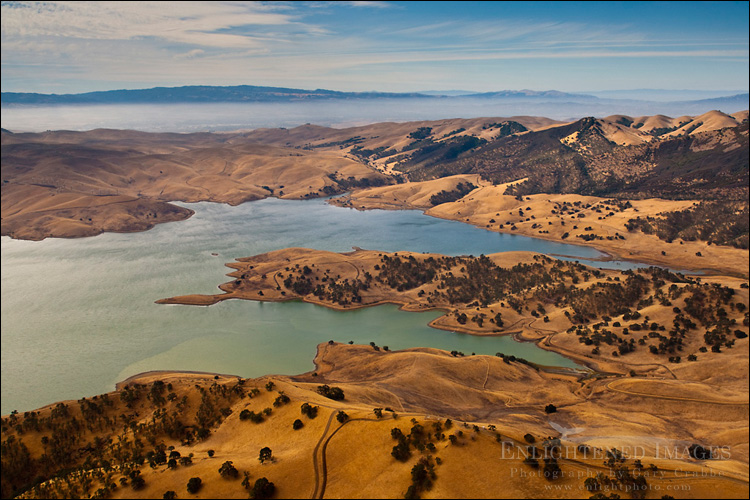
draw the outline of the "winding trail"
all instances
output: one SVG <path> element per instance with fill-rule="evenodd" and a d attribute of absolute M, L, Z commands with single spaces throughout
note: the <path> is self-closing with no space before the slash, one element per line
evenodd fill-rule
<path fill-rule="evenodd" d="M 486 366 L 487 364 L 487 369 L 485 377 L 485 379 L 482 385 L 482 389 L 485 390 L 489 377 L 490 369 L 490 365 L 489 361 L 485 360 Z"/>
<path fill-rule="evenodd" d="M 325 452 L 323 449 L 323 456 L 322 460 L 323 474 L 322 488 L 319 495 L 318 491 L 321 485 L 320 469 L 318 459 L 318 450 L 320 449 L 321 445 L 325 439 L 336 412 L 335 410 L 332 410 L 324 430 L 313 451 L 313 456 L 312 454 L 315 480 L 314 490 L 311 496 L 311 499 L 322 498 L 325 487 L 326 476 L 325 467 Z"/>
<path fill-rule="evenodd" d="M 314 451 L 315 489 L 311 498 L 314 499 L 322 499 L 325 493 L 327 481 L 327 471 L 326 450 L 329 443 L 333 436 L 347 424 L 356 421 L 379 421 L 375 418 L 357 418 L 349 419 L 344 422 L 338 427 L 326 438 L 326 434 L 328 430 L 336 411 L 335 409 L 331 414 L 325 430 Z M 317 455 L 318 448 L 322 442 L 320 466 L 318 468 Z"/>
<path fill-rule="evenodd" d="M 746 402 L 740 402 L 722 401 L 672 396 L 666 396 L 623 390 L 611 386 L 618 382 L 622 382 L 622 379 L 621 379 L 608 382 L 605 387 L 610 391 L 635 396 L 655 399 L 694 402 L 699 403 L 729 406 L 748 406 L 750 403 Z"/>
<path fill-rule="evenodd" d="M 358 280 L 360 276 L 360 270 L 358 266 L 356 266 L 356 264 L 347 261 L 347 263 L 351 265 L 355 269 L 357 274 L 356 275 L 354 279 L 354 280 Z"/>

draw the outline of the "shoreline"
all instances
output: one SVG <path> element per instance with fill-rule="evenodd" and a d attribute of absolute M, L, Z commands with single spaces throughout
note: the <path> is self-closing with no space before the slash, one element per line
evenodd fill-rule
<path fill-rule="evenodd" d="M 459 174 L 443 178 L 424 181 L 416 181 L 402 185 L 360 189 L 346 197 L 329 200 L 330 204 L 359 211 L 378 210 L 419 210 L 423 214 L 439 219 L 460 222 L 494 233 L 521 236 L 542 241 L 589 248 L 603 255 L 591 258 L 562 255 L 567 258 L 604 262 L 612 260 L 663 267 L 685 274 L 727 275 L 744 278 L 750 277 L 750 269 L 747 265 L 747 250 L 729 246 L 712 245 L 709 241 L 677 239 L 672 243 L 641 231 L 626 231 L 627 221 L 635 217 L 656 216 L 662 213 L 683 209 L 691 203 L 695 205 L 700 200 L 675 200 L 660 198 L 628 199 L 633 205 L 613 212 L 608 205 L 620 201 L 614 198 L 560 193 L 539 193 L 527 196 L 522 201 L 503 193 L 505 188 L 519 181 L 495 185 L 480 182 L 478 187 L 458 200 L 432 205 L 426 200 L 429 195 L 447 187 L 442 181 L 464 179 L 465 175 Z M 579 206 L 577 219 L 556 211 L 560 206 Z M 579 228 L 575 225 L 580 223 L 582 231 L 592 231 L 596 238 L 579 240 L 574 233 Z M 567 221 L 573 227 L 563 228 Z M 615 237 L 623 234 L 628 238 Z M 592 226 L 583 230 L 584 225 Z M 524 217 L 522 210 L 528 211 Z M 514 215 L 517 208 L 520 214 Z"/>
<path fill-rule="evenodd" d="M 224 300 L 237 299 L 265 302 L 299 302 L 343 312 L 390 304 L 405 312 L 435 312 L 436 316 L 427 322 L 428 327 L 454 334 L 463 334 L 478 337 L 509 337 L 521 343 L 529 342 L 546 352 L 562 356 L 555 368 L 579 368 L 592 371 L 594 376 L 625 375 L 633 372 L 645 375 L 676 377 L 666 359 L 652 359 L 648 352 L 622 359 L 616 354 L 588 355 L 589 347 L 570 344 L 569 314 L 563 315 L 563 306 L 556 306 L 546 312 L 544 327 L 539 315 L 529 311 L 530 304 L 525 314 L 514 309 L 506 311 L 506 305 L 501 302 L 483 305 L 481 310 L 477 303 L 447 302 L 447 297 L 433 302 L 430 297 L 440 286 L 435 280 L 424 283 L 424 288 L 397 291 L 382 283 L 366 288 L 359 300 L 346 300 L 338 302 L 324 294 L 297 293 L 293 287 L 283 291 L 277 278 L 284 266 L 294 266 L 299 271 L 292 271 L 289 276 L 302 275 L 301 266 L 309 264 L 315 271 L 308 269 L 310 277 L 307 281 L 320 279 L 321 267 L 315 264 L 329 264 L 340 279 L 343 275 L 346 281 L 360 276 L 361 272 L 377 274 L 378 264 L 384 257 L 376 250 L 356 249 L 352 252 L 333 252 L 299 248 L 290 248 L 238 259 L 238 263 L 226 264 L 233 272 L 226 274 L 234 280 L 218 286 L 222 293 L 211 295 L 191 295 L 160 299 L 158 303 L 211 305 Z M 490 253 L 487 257 L 497 265 L 506 268 L 514 263 L 537 261 L 541 257 L 552 266 L 553 259 L 546 254 L 526 251 Z M 623 270 L 606 270 L 602 275 L 596 275 L 595 282 L 618 280 Z M 499 304 L 503 322 L 496 325 L 486 321 L 473 323 L 478 313 L 483 318 L 492 318 Z M 417 254 L 413 252 L 384 253 L 419 259 L 437 258 L 438 254 Z M 655 320 L 664 321 L 659 312 L 668 305 L 655 305 L 660 310 L 648 311 Z M 741 280 L 720 276 L 719 281 L 734 283 L 735 288 Z M 690 348 L 689 354 L 699 348 L 697 344 Z M 465 320 L 467 315 L 473 318 L 471 323 Z M 709 276 L 706 284 L 715 281 Z"/>
<path fill-rule="evenodd" d="M 263 379 L 271 377 L 282 377 L 296 379 L 311 377 L 321 377 L 320 381 L 325 379 L 325 368 L 317 362 L 324 354 L 322 350 L 328 346 L 330 342 L 321 342 L 316 346 L 316 350 L 312 361 L 314 368 L 305 372 L 290 375 L 278 374 L 266 374 L 255 377 L 244 377 L 234 374 L 189 370 L 149 370 L 135 374 L 115 383 L 115 391 L 119 391 L 128 385 L 145 378 L 153 378 L 162 380 L 168 377 L 193 376 L 204 376 L 208 378 L 218 377 L 244 379 Z M 604 372 L 589 367 L 581 368 L 572 368 L 549 365 L 544 365 L 533 362 L 529 362 L 540 370 L 549 373 L 572 376 L 579 378 L 599 374 L 622 376 L 619 374 Z M 437 351 L 445 355 L 450 355 L 450 352 L 443 349 L 432 347 L 411 347 L 403 349 L 384 351 L 384 353 L 398 353 L 415 351 L 420 352 L 427 350 Z M 508 333 L 513 336 L 513 340 L 520 343 L 534 343 L 534 340 L 524 340 L 516 338 L 514 333 Z M 349 344 L 342 342 L 333 342 L 337 344 L 370 347 L 366 344 Z M 475 356 L 486 356 L 493 358 L 492 354 L 476 354 Z M 41 408 L 51 407 L 52 404 Z"/>
<path fill-rule="evenodd" d="M 2 235 L 14 239 L 25 241 L 42 241 L 49 238 L 74 239 L 98 236 L 105 233 L 128 234 L 148 231 L 161 224 L 185 221 L 194 216 L 196 211 L 178 204 L 183 203 L 187 204 L 204 202 L 224 204 L 232 207 L 272 198 L 285 201 L 322 201 L 334 207 L 354 209 L 358 211 L 384 210 L 391 211 L 419 211 L 425 216 L 467 224 L 479 229 L 499 234 L 504 234 L 591 249 L 603 254 L 601 257 L 583 257 L 572 255 L 553 253 L 544 254 L 554 257 L 561 257 L 590 262 L 611 262 L 618 261 L 666 268 L 674 272 L 698 276 L 728 276 L 746 279 L 750 276 L 750 271 L 746 272 L 728 269 L 724 270 L 712 267 L 697 267 L 667 259 L 661 259 L 650 256 L 640 256 L 636 259 L 623 254 L 623 250 L 603 245 L 596 240 L 584 243 L 573 240 L 563 239 L 547 235 L 531 235 L 524 232 L 511 231 L 492 227 L 487 227 L 458 218 L 432 213 L 428 213 L 432 207 L 426 208 L 422 207 L 397 205 L 380 207 L 349 207 L 330 202 L 337 199 L 354 193 L 354 190 L 334 195 L 311 198 L 269 195 L 236 203 L 211 199 L 194 201 L 176 200 L 157 200 L 163 203 L 170 204 L 190 212 L 187 216 L 173 220 L 158 221 L 143 229 L 102 229 L 92 233 L 72 235 L 48 235 L 38 238 L 19 237 L 8 233 Z M 735 247 L 716 245 L 717 249 L 735 250 Z"/>
<path fill-rule="evenodd" d="M 182 305 L 207 307 L 226 300 L 250 300 L 262 302 L 284 303 L 298 301 L 341 312 L 345 312 L 386 305 L 393 305 L 398 306 L 398 310 L 408 312 L 420 312 L 441 311 L 442 315 L 428 322 L 426 326 L 438 330 L 458 334 L 464 334 L 479 337 L 510 337 L 515 341 L 521 343 L 532 343 L 541 349 L 558 354 L 588 369 L 598 373 L 609 374 L 614 373 L 600 370 L 588 364 L 585 359 L 552 349 L 543 347 L 540 343 L 543 339 L 538 340 L 522 338 L 523 330 L 518 330 L 495 332 L 483 332 L 460 325 L 454 326 L 446 326 L 436 323 L 441 319 L 447 316 L 450 311 L 441 307 L 434 307 L 422 309 L 408 309 L 408 303 L 391 300 L 380 301 L 376 303 L 349 307 L 308 300 L 303 297 L 297 297 L 289 299 L 251 299 L 228 296 L 210 303 L 200 304 L 191 304 L 184 302 L 155 302 L 165 305 Z M 572 368 L 548 365 L 552 368 L 559 370 L 577 370 Z M 524 320 L 520 320 L 512 326 Z"/>
<path fill-rule="evenodd" d="M 262 272 L 257 269 L 252 273 L 263 273 L 262 280 L 276 282 L 276 291 L 280 289 L 276 259 L 294 259 L 298 268 L 305 258 L 314 260 L 319 254 L 334 254 L 345 258 L 338 263 L 354 266 L 358 276 L 362 270 L 368 270 L 369 254 L 379 250 L 363 250 L 355 246 L 352 252 L 331 252 L 300 248 L 290 248 L 237 259 L 233 262 L 225 264 L 232 271 L 224 275 L 234 280 L 217 286 L 222 293 L 206 295 L 194 294 L 164 298 L 154 301 L 159 304 L 173 304 L 209 306 L 225 300 L 234 299 L 279 303 L 296 301 L 324 307 L 331 310 L 344 312 L 390 304 L 396 305 L 401 312 L 428 312 L 435 311 L 440 315 L 428 321 L 427 326 L 443 331 L 486 337 L 515 336 L 515 341 L 534 342 L 542 349 L 561 354 L 551 342 L 541 345 L 541 339 L 561 333 L 555 330 L 540 329 L 532 325 L 536 320 L 529 318 L 512 319 L 513 323 L 499 328 L 480 328 L 471 324 L 451 321 L 452 308 L 445 304 L 432 304 L 408 295 L 397 293 L 391 290 L 379 291 L 365 303 L 352 301 L 340 304 L 309 293 L 301 295 L 295 294 L 288 296 L 277 292 L 269 293 L 273 283 L 256 283 L 251 276 L 246 278 L 244 265 L 253 269 L 258 262 L 268 266 Z M 623 364 L 613 360 L 602 361 L 606 367 L 602 369 L 600 363 L 592 361 L 590 357 L 576 354 L 563 356 L 596 371 L 611 372 L 611 365 L 620 368 Z M 525 259 L 514 254 L 552 258 L 549 254 L 526 251 L 509 251 L 489 254 L 493 258 Z M 241 280 L 250 279 L 249 288 L 239 282 L 241 273 Z M 610 273 L 621 273 L 623 270 L 604 270 Z"/>
<path fill-rule="evenodd" d="M 210 377 L 244 378 L 238 375 L 211 372 L 188 370 L 151 370 L 135 374 L 115 383 L 115 391 L 121 390 L 126 386 L 142 378 L 161 376 L 161 378 L 168 376 L 193 375 L 203 375 Z"/>
<path fill-rule="evenodd" d="M 597 262 L 607 262 L 620 261 L 672 269 L 676 272 L 698 276 L 729 276 L 747 279 L 750 273 L 746 274 L 736 271 L 711 268 L 692 268 L 688 265 L 676 266 L 667 259 L 663 260 L 655 259 L 645 256 L 635 259 L 620 255 L 617 250 L 595 243 L 581 243 L 543 235 L 533 236 L 516 232 L 484 227 L 463 220 L 427 213 L 429 209 L 421 211 L 424 215 L 444 220 L 450 220 L 469 224 L 476 228 L 501 234 L 515 235 L 557 243 L 574 245 L 579 247 L 592 248 L 607 257 L 594 257 L 588 258 L 552 253 L 546 255 Z M 719 248 L 734 249 L 734 247 L 716 246 Z M 674 269 L 681 266 L 680 270 Z"/>

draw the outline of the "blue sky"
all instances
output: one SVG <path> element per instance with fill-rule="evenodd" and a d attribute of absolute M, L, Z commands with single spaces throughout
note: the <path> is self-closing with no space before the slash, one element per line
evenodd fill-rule
<path fill-rule="evenodd" d="M 648 88 L 710 90 L 746 90 L 748 86 L 749 47 L 748 2 L 189 2 L 2 2 L 2 91 L 56 93 L 72 93 L 112 89 L 191 85 L 259 85 L 358 91 L 404 91 L 463 89 L 477 91 L 516 89 L 583 91 Z"/>

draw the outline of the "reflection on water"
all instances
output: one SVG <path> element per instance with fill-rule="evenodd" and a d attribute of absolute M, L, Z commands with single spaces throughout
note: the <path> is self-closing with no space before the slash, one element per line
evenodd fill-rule
<path fill-rule="evenodd" d="M 566 358 L 507 338 L 482 338 L 431 329 L 425 325 L 440 313 L 405 313 L 390 305 L 342 313 L 299 302 L 279 304 L 229 300 L 210 307 L 170 306 L 153 304 L 159 298 L 191 293 L 215 293 L 229 271 L 224 262 L 290 246 L 349 252 L 353 246 L 388 251 L 428 251 L 452 255 L 489 253 L 508 250 L 524 250 L 571 255 L 579 259 L 600 257 L 601 253 L 588 248 L 489 232 L 458 222 L 431 218 L 414 211 L 359 211 L 330 206 L 321 200 L 291 201 L 269 199 L 233 207 L 210 203 L 184 204 L 197 212 L 187 221 L 159 225 L 148 232 L 128 234 L 110 233 L 84 239 L 52 239 L 36 242 L 2 239 L 2 413 L 28 410 L 62 399 L 76 399 L 112 389 L 116 381 L 142 371 L 154 369 L 206 370 L 249 376 L 300 373 L 311 369 L 316 344 L 329 340 L 387 345 L 392 349 L 423 346 L 485 354 L 504 352 L 551 365 L 576 366 Z"/>

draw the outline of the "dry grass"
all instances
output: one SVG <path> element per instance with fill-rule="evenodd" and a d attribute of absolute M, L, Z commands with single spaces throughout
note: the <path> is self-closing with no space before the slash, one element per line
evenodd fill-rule
<path fill-rule="evenodd" d="M 157 223 L 182 220 L 192 215 L 192 211 L 171 205 L 170 201 L 212 201 L 234 205 L 271 196 L 292 199 L 322 196 L 325 186 L 337 186 L 329 174 L 342 178 L 383 178 L 373 169 L 339 154 L 307 151 L 258 144 L 237 139 L 233 142 L 221 134 L 149 134 L 124 131 L 94 131 L 82 133 L 57 132 L 46 134 L 3 134 L 2 189 L 2 234 L 25 239 L 90 236 L 106 231 L 126 232 L 147 230 Z"/>
<path fill-rule="evenodd" d="M 314 372 L 294 377 L 265 377 L 246 381 L 246 387 L 260 387 L 261 394 L 251 399 L 241 399 L 232 405 L 232 412 L 206 440 L 188 447 L 172 442 L 183 455 L 193 452 L 193 465 L 173 469 L 140 467 L 147 486 L 136 492 L 128 486 L 117 488 L 112 498 L 157 498 L 170 489 L 180 497 L 188 496 L 185 487 L 190 477 L 201 477 L 204 486 L 194 498 L 245 498 L 248 492 L 240 485 L 243 472 L 249 473 L 251 483 L 264 476 L 277 486 L 276 498 L 305 498 L 322 489 L 322 450 L 325 443 L 326 475 L 325 498 L 397 498 L 403 496 L 410 483 L 410 471 L 419 458 L 428 454 L 437 459 L 435 483 L 424 498 L 541 498 L 576 498 L 586 494 L 582 480 L 607 469 L 601 465 L 604 449 L 640 446 L 642 464 L 657 463 L 659 473 L 645 472 L 654 491 L 679 487 L 681 498 L 699 498 L 710 492 L 720 498 L 743 498 L 747 496 L 747 403 L 720 407 L 696 402 L 661 399 L 663 391 L 673 394 L 662 381 L 639 379 L 600 380 L 546 373 L 518 363 L 505 364 L 499 358 L 486 356 L 456 357 L 435 349 L 412 349 L 395 352 L 376 351 L 369 346 L 320 344 Z M 545 436 L 560 436 L 569 456 L 558 459 L 563 476 L 554 483 L 542 477 L 540 471 L 523 464 L 526 432 L 536 436 L 538 448 Z M 389 454 L 395 444 L 390 431 L 396 426 L 406 435 L 415 421 L 430 432 L 447 418 L 454 420 L 443 439 L 432 438 L 435 450 L 422 454 L 412 447 L 412 457 L 404 463 L 396 460 Z M 685 458 L 664 459 L 653 446 L 688 442 L 732 448 L 730 460 L 700 462 Z M 198 395 L 194 385 L 214 382 L 212 375 L 156 372 L 133 377 L 127 383 L 152 384 L 156 379 L 171 383 L 177 392 Z M 239 420 L 238 415 L 244 407 L 257 411 L 271 404 L 278 391 L 284 391 L 292 402 L 276 409 L 261 425 Z M 332 402 L 314 390 L 323 383 L 343 388 L 346 399 Z M 223 479 L 218 473 L 219 466 L 229 459 L 240 472 L 239 479 Z M 318 417 L 312 420 L 299 414 L 302 401 L 320 406 Z M 651 397 L 636 396 L 606 389 L 609 384 L 651 393 Z M 265 465 L 258 461 L 259 449 L 270 446 L 276 459 Z M 580 442 L 590 445 L 594 454 L 586 458 L 574 452 Z M 351 419 L 343 425 L 328 417 L 343 409 Z M 136 409 L 145 421 L 154 408 L 142 403 Z M 377 420 L 371 409 L 392 407 L 399 418 L 387 411 Z M 558 406 L 557 414 L 545 414 L 544 407 L 550 401 Z M 298 417 L 305 423 L 301 430 L 293 430 L 291 424 Z M 39 440 L 32 432 L 20 437 L 27 443 Z M 277 385 L 272 393 L 262 388 L 269 379 Z M 692 383 L 691 394 L 699 396 L 705 390 Z M 218 383 L 232 383 L 233 377 L 221 376 Z M 316 487 L 315 462 L 320 473 Z M 634 455 L 625 463 L 632 469 Z M 446 438 L 455 433 L 455 445 Z M 214 458 L 208 458 L 208 450 L 215 450 Z M 561 437 L 560 426 L 569 430 Z M 31 453 L 41 452 L 37 444 Z"/>

